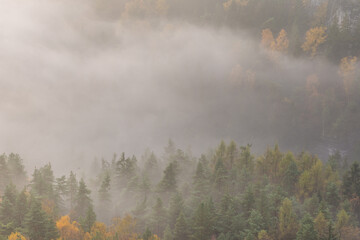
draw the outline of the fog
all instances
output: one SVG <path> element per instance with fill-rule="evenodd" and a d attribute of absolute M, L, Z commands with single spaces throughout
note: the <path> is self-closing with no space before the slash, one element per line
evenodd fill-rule
<path fill-rule="evenodd" d="M 0 90 L 0 140 L 1 152 L 18 152 L 28 167 L 38 166 L 50 161 L 56 170 L 65 171 L 90 164 L 95 157 L 111 157 L 114 152 L 140 155 L 148 147 L 160 153 L 170 137 L 178 146 L 186 149 L 190 147 L 195 154 L 206 151 L 220 141 L 233 139 L 242 144 L 251 143 L 260 148 L 284 140 L 282 133 L 287 129 L 277 128 L 266 121 L 272 116 L 267 100 L 254 93 L 238 80 L 252 77 L 258 81 L 271 81 L 274 85 L 293 86 L 303 86 L 307 76 L 316 68 L 318 73 L 324 77 L 334 75 L 334 67 L 324 60 L 308 60 L 279 56 L 276 63 L 269 60 L 266 53 L 260 46 L 260 39 L 243 31 L 237 31 L 224 27 L 196 24 L 180 20 L 107 18 L 97 12 L 93 3 L 86 1 L 1 0 L 0 17 Z M 289 148 L 294 145 L 288 141 Z"/>

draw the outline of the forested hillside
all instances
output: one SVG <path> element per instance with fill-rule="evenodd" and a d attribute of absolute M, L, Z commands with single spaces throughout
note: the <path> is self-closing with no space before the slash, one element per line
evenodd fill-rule
<path fill-rule="evenodd" d="M 89 173 L 81 177 L 73 172 L 63 176 L 55 177 L 50 163 L 33 171 L 28 178 L 21 159 L 17 154 L 2 155 L 0 159 L 1 182 L 0 229 L 2 239 L 26 239 L 47 240 L 54 239 L 71 240 L 90 239 L 94 240 L 107 239 L 111 240 L 150 239 L 183 240 L 189 239 L 204 240 L 215 239 L 296 240 L 324 239 L 355 240 L 360 238 L 360 165 L 356 162 L 351 164 L 338 153 L 332 155 L 325 164 L 315 156 L 305 152 L 295 155 L 290 152 L 281 152 L 278 145 L 267 148 L 262 155 L 254 156 L 251 151 L 251 145 L 237 146 L 233 141 L 228 144 L 221 142 L 216 149 L 197 158 L 177 148 L 171 140 L 160 158 L 148 149 L 138 161 L 135 156 L 127 157 L 124 153 L 109 160 L 95 161 Z"/>
<path fill-rule="evenodd" d="M 272 240 L 360 240 L 360 0 L 45 0 L 1 0 L 0 15 L 0 149 L 3 153 L 0 157 L 0 240 Z M 162 144 L 169 138 L 176 139 L 178 146 L 171 139 L 164 149 Z"/>

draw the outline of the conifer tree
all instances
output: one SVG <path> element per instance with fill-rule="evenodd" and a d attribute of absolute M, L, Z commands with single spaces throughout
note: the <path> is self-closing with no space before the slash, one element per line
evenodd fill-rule
<path fill-rule="evenodd" d="M 184 214 L 181 212 L 179 216 L 176 221 L 174 232 L 174 240 L 183 240 L 188 239 L 189 235 L 188 232 L 188 228 L 185 219 Z"/>
<path fill-rule="evenodd" d="M 71 171 L 68 179 L 66 183 L 66 185 L 68 197 L 70 208 L 70 212 L 73 212 L 74 206 L 75 208 L 76 201 L 76 197 L 78 189 L 78 183 L 76 177 L 76 175 Z"/>
<path fill-rule="evenodd" d="M 159 190 L 162 192 L 172 192 L 176 191 L 177 187 L 176 177 L 176 173 L 174 163 L 171 162 L 166 168 L 164 171 L 164 175 L 163 178 L 159 184 Z"/>
<path fill-rule="evenodd" d="M 27 235 L 28 235 L 30 239 L 43 240 L 48 240 L 46 238 L 49 226 L 48 219 L 45 212 L 42 209 L 41 204 L 39 200 L 33 197 L 32 196 L 30 209 L 26 217 L 26 221 L 25 223 L 27 231 Z"/>
<path fill-rule="evenodd" d="M 86 215 L 89 208 L 90 207 L 92 207 L 90 196 L 91 191 L 88 189 L 83 179 L 81 179 L 79 183 L 79 186 L 78 191 L 76 197 L 76 205 L 74 209 L 74 215 L 75 219 L 84 218 L 85 218 Z"/>
<path fill-rule="evenodd" d="M 302 219 L 300 228 L 296 235 L 296 240 L 318 240 L 318 238 L 317 233 L 315 229 L 313 220 L 309 214 L 306 214 Z"/>

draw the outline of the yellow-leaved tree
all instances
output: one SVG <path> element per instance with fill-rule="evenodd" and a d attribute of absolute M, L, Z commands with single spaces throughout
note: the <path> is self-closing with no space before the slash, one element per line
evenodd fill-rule
<path fill-rule="evenodd" d="M 60 233 L 60 239 L 65 240 L 81 240 L 82 238 L 82 233 L 81 233 L 79 224 L 76 221 L 70 222 L 70 218 L 67 214 L 66 216 L 62 216 L 56 223 L 56 227 L 57 227 Z"/>
<path fill-rule="evenodd" d="M 316 217 L 314 221 L 315 228 L 317 232 L 319 240 L 320 239 L 326 239 L 326 238 L 328 235 L 329 227 L 328 222 L 325 217 L 323 213 L 321 212 L 319 212 L 319 213 Z"/>
<path fill-rule="evenodd" d="M 296 237 L 296 233 L 298 229 L 298 225 L 295 214 L 292 207 L 292 203 L 290 199 L 286 198 L 283 201 L 279 211 L 279 228 L 280 236 L 279 236 L 281 240 L 295 239 Z"/>
<path fill-rule="evenodd" d="M 345 57 L 341 59 L 339 73 L 342 78 L 345 92 L 347 97 L 347 103 L 349 103 L 350 95 L 350 90 L 355 78 L 356 62 L 357 64 L 357 57 L 352 57 L 348 56 L 350 57 Z"/>
<path fill-rule="evenodd" d="M 92 227 L 91 229 L 90 236 L 91 238 L 89 239 L 93 239 L 104 240 L 109 239 L 111 234 L 107 231 L 107 228 L 105 224 L 100 222 L 95 222 Z"/>
<path fill-rule="evenodd" d="M 271 48 L 276 51 L 279 52 L 285 53 L 287 50 L 289 45 L 289 41 L 287 35 L 287 33 L 283 28 L 279 33 L 275 41 L 272 42 L 272 46 Z"/>
<path fill-rule="evenodd" d="M 306 52 L 309 52 L 311 55 L 311 57 L 314 57 L 316 54 L 318 50 L 318 47 L 326 41 L 327 36 L 325 30 L 326 32 L 326 28 L 322 27 L 316 27 L 309 29 L 306 33 L 305 41 L 301 48 Z"/>
<path fill-rule="evenodd" d="M 268 27 L 267 29 L 263 29 L 262 32 L 262 39 L 261 43 L 263 47 L 267 49 L 271 49 L 272 45 L 273 45 L 275 40 L 274 41 L 274 37 L 272 32 Z"/>
<path fill-rule="evenodd" d="M 113 222 L 112 226 L 110 228 L 110 233 L 112 237 L 117 237 L 117 239 L 122 240 L 135 240 L 139 238 L 135 232 L 136 222 L 130 215 L 127 215 L 123 218 L 115 218 L 112 220 Z"/>
<path fill-rule="evenodd" d="M 26 239 L 21 233 L 17 232 L 13 233 L 15 232 L 11 233 L 12 234 L 8 236 L 8 240 L 26 240 Z"/>

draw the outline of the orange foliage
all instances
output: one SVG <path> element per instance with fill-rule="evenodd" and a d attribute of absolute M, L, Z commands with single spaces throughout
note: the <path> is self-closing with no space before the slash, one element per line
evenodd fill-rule
<path fill-rule="evenodd" d="M 327 37 L 325 32 L 326 28 L 322 27 L 317 27 L 309 29 L 306 33 L 306 38 L 304 44 L 302 45 L 302 49 L 306 52 L 310 52 L 312 57 L 313 57 L 316 55 L 318 48 L 321 44 L 325 42 Z"/>
<path fill-rule="evenodd" d="M 96 237 L 96 239 L 106 240 L 107 239 L 111 236 L 111 234 L 107 232 L 107 228 L 105 224 L 100 222 L 95 222 L 91 229 L 90 235 L 92 239 Z"/>
<path fill-rule="evenodd" d="M 271 49 L 271 48 L 274 43 L 274 39 L 272 31 L 268 28 L 263 30 L 262 31 L 262 39 L 261 43 L 263 47 L 267 49 Z"/>
<path fill-rule="evenodd" d="M 56 227 L 58 228 L 62 240 L 81 240 L 81 233 L 79 225 L 76 221 L 70 222 L 70 218 L 67 214 L 66 216 L 62 216 L 56 223 Z"/>
<path fill-rule="evenodd" d="M 8 236 L 8 240 L 26 240 L 26 238 L 22 235 L 21 234 L 21 233 L 16 232 L 14 233 L 10 233 L 12 234 Z"/>
<path fill-rule="evenodd" d="M 289 40 L 288 40 L 286 31 L 283 29 L 279 32 L 278 36 L 275 41 L 272 42 L 271 47 L 274 50 L 280 52 L 286 52 L 288 48 L 289 44 Z"/>

